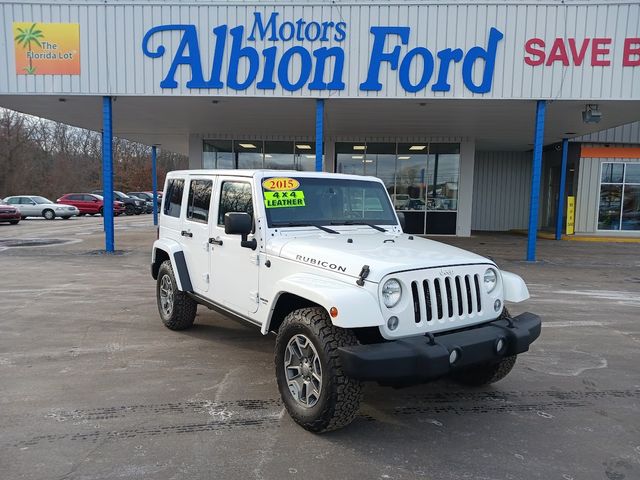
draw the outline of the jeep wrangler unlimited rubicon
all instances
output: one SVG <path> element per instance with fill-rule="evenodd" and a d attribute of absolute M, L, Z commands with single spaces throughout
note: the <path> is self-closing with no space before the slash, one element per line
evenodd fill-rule
<path fill-rule="evenodd" d="M 524 281 L 515 274 L 499 270 L 493 261 L 455 247 L 404 233 L 384 184 L 378 178 L 313 172 L 196 170 L 170 172 L 166 179 L 157 241 L 153 245 L 151 271 L 157 283 L 157 304 L 162 321 L 172 331 L 191 328 L 199 304 L 257 326 L 263 334 L 275 332 L 275 372 L 281 397 L 291 417 L 304 428 L 316 432 L 336 429 L 351 423 L 358 411 L 364 380 L 393 385 L 424 382 L 446 376 L 468 385 L 481 385 L 499 381 L 511 371 L 517 358 L 540 335 L 541 319 L 528 312 L 511 318 L 503 303 L 522 301 L 530 296 Z"/>

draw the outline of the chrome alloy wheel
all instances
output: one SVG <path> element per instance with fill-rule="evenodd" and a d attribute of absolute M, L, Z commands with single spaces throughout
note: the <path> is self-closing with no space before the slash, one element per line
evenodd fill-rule
<path fill-rule="evenodd" d="M 174 301 L 174 289 L 172 281 L 169 275 L 165 274 L 162 278 L 160 284 L 160 305 L 162 312 L 166 317 L 170 317 L 172 313 L 173 309 Z"/>
<path fill-rule="evenodd" d="M 318 402 L 322 389 L 322 369 L 320 359 L 315 347 L 309 338 L 302 334 L 295 334 L 289 341 L 286 348 L 284 358 L 284 367 L 287 384 L 290 392 L 294 399 L 302 406 L 306 408 L 311 408 Z"/>

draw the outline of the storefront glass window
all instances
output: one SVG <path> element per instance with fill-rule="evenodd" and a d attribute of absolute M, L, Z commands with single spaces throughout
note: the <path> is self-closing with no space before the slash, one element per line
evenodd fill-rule
<path fill-rule="evenodd" d="M 315 142 L 301 141 L 296 141 L 294 144 L 295 151 L 294 160 L 294 169 L 300 171 L 315 171 Z"/>
<path fill-rule="evenodd" d="M 259 140 L 236 140 L 234 143 L 234 149 L 237 159 L 237 169 L 259 169 L 263 168 L 263 142 Z"/>
<path fill-rule="evenodd" d="M 600 194 L 598 224 L 598 230 L 640 230 L 640 163 L 607 162 L 602 164 Z"/>
<path fill-rule="evenodd" d="M 235 167 L 234 157 L 232 151 L 232 140 L 205 140 L 203 144 L 203 168 L 208 169 L 234 169 Z"/>
<path fill-rule="evenodd" d="M 392 199 L 394 208 L 404 214 L 407 233 L 443 233 L 450 234 L 455 233 L 456 225 L 460 155 L 459 144 L 430 144 L 426 142 L 398 143 L 378 143 L 355 142 L 351 143 L 336 143 L 336 172 L 343 173 L 377 176 L 382 179 Z"/>
<path fill-rule="evenodd" d="M 264 150 L 265 156 L 264 167 L 270 169 L 285 169 L 290 170 L 295 169 L 294 158 L 293 143 L 289 141 L 265 141 L 264 144 L 265 145 Z"/>
<path fill-rule="evenodd" d="M 335 143 L 336 159 L 336 172 L 339 173 L 349 174 L 364 175 L 365 155 L 366 147 L 365 142 L 361 142 L 357 143 Z"/>

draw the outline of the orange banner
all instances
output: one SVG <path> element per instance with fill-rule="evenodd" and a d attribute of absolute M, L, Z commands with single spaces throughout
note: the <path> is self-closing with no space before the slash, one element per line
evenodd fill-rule
<path fill-rule="evenodd" d="M 48 23 L 26 22 L 13 22 L 13 34 L 15 50 L 16 74 L 23 75 L 44 75 L 48 74 L 67 75 L 80 75 L 80 29 L 78 23 Z"/>
<path fill-rule="evenodd" d="M 581 149 L 581 157 L 584 158 L 634 158 L 632 159 L 640 158 L 640 148 L 634 147 L 617 147 L 595 146 L 590 147 L 582 146 Z"/>

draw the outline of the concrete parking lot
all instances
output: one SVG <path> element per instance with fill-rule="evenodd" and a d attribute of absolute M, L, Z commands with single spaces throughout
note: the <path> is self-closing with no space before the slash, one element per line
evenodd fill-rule
<path fill-rule="evenodd" d="M 543 334 L 528 354 L 522 355 L 510 377 L 488 388 L 470 389 L 445 381 L 397 390 L 367 384 L 360 416 L 348 429 L 317 436 L 302 430 L 287 416 L 280 401 L 274 376 L 273 355 L 274 339 L 200 307 L 195 327 L 187 332 L 170 332 L 159 321 L 148 263 L 155 232 L 150 215 L 116 218 L 116 256 L 102 255 L 101 218 L 79 218 L 66 221 L 25 220 L 16 226 L 0 225 L 0 470 L 2 479 L 317 479 L 594 479 L 640 479 L 640 244 L 618 244 L 539 241 L 539 263 L 522 262 L 526 238 L 507 235 L 481 235 L 466 239 L 445 237 L 440 240 L 491 256 L 501 267 L 524 276 L 533 296 L 528 302 L 510 307 L 513 314 L 528 310 L 544 316 Z"/>

